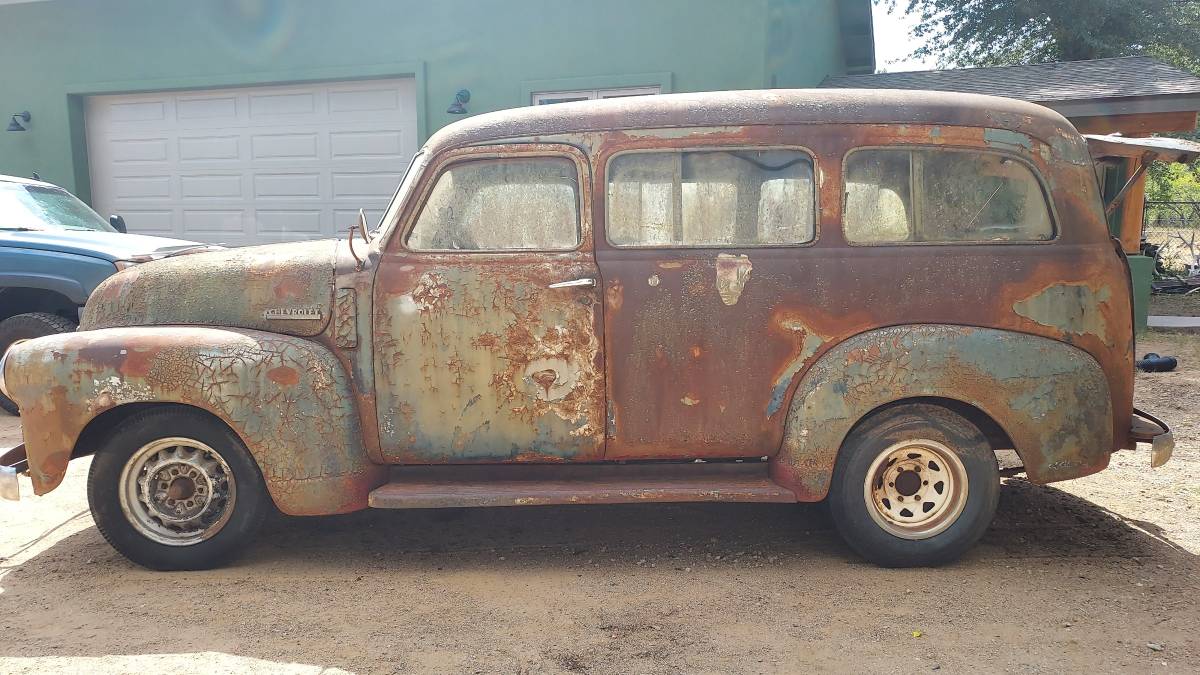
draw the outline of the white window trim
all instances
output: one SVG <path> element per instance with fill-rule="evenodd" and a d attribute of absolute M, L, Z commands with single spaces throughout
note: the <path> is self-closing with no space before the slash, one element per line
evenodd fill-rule
<path fill-rule="evenodd" d="M 661 85 L 653 85 L 649 86 L 627 87 L 554 91 L 541 91 L 531 93 L 531 105 L 544 105 L 553 103 L 548 99 L 555 99 L 568 98 L 582 100 L 597 100 L 632 96 L 655 95 L 661 93 Z"/>

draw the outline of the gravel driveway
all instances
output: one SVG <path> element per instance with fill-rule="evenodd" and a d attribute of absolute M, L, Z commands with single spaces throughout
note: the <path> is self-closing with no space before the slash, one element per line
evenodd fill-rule
<path fill-rule="evenodd" d="M 320 519 L 273 518 L 256 546 L 231 568 L 201 573 L 156 574 L 129 564 L 105 544 L 85 511 L 86 460 L 73 463 L 65 484 L 47 497 L 0 504 L 0 672 L 165 672 L 553 672 L 607 673 L 855 671 L 889 673 L 991 671 L 1200 672 L 1200 442 L 1200 338 L 1157 334 L 1141 342 L 1139 350 L 1180 355 L 1183 366 L 1176 373 L 1139 375 L 1139 402 L 1176 425 L 1176 459 L 1152 472 L 1145 452 L 1120 453 L 1109 470 L 1085 479 L 1046 487 L 1011 478 L 1003 487 L 999 516 L 982 543 L 958 564 L 939 569 L 883 570 L 860 562 L 838 541 L 820 505 L 634 505 L 361 513 Z M 0 446 L 19 437 L 17 418 L 0 417 Z"/>

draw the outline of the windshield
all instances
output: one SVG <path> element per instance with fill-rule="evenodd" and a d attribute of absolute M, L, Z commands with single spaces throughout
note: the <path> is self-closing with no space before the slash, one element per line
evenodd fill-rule
<path fill-rule="evenodd" d="M 0 182 L 0 230 L 79 230 L 117 232 L 103 218 L 81 201 L 64 189 L 5 182 Z"/>
<path fill-rule="evenodd" d="M 375 232 L 385 233 L 395 221 L 401 208 L 407 199 L 414 183 L 423 170 L 426 158 L 425 151 L 421 150 L 416 153 L 411 161 L 405 174 L 380 222 L 375 228 Z"/>

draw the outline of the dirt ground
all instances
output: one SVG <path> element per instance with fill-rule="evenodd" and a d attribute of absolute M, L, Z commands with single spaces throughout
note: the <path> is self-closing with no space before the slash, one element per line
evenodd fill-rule
<path fill-rule="evenodd" d="M 1151 294 L 1148 314 L 1153 315 L 1178 316 L 1200 316 L 1200 292 L 1188 294 Z"/>
<path fill-rule="evenodd" d="M 275 517 L 247 555 L 231 568 L 201 573 L 156 574 L 131 565 L 107 546 L 86 514 L 86 460 L 73 464 L 65 484 L 47 497 L 0 505 L 0 672 L 322 672 L 609 673 L 858 671 L 863 672 L 1198 672 L 1200 663 L 1200 337 L 1160 334 L 1142 340 L 1137 349 L 1180 356 L 1177 373 L 1138 375 L 1138 402 L 1173 423 L 1178 443 L 1173 462 L 1152 472 L 1146 451 L 1119 453 L 1107 472 L 1050 487 L 1009 479 L 1003 488 L 999 516 L 981 544 L 958 563 L 941 569 L 885 570 L 861 562 L 839 542 L 820 506 L 744 505 L 565 507 L 364 513 L 317 519 Z M 17 419 L 0 416 L 0 446 L 18 439 Z"/>

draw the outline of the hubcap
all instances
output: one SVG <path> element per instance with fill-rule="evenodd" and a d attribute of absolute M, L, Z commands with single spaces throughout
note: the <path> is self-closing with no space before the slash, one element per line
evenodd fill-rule
<path fill-rule="evenodd" d="M 127 519 L 141 534 L 161 544 L 177 546 L 191 545 L 212 537 L 224 526 L 232 514 L 236 496 L 236 487 L 232 471 L 219 453 L 200 441 L 179 437 L 168 437 L 147 444 L 132 455 L 122 471 L 120 490 L 121 507 Z"/>
<path fill-rule="evenodd" d="M 864 485 L 864 498 L 871 517 L 884 530 L 897 537 L 915 540 L 929 538 L 943 531 L 957 519 L 965 506 L 968 487 L 965 468 L 957 454 L 947 446 L 936 441 L 921 439 L 897 443 L 882 451 L 873 462 L 867 473 Z"/>

